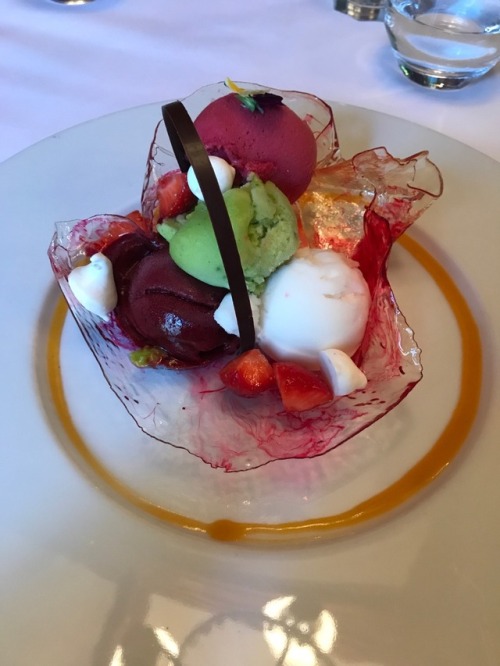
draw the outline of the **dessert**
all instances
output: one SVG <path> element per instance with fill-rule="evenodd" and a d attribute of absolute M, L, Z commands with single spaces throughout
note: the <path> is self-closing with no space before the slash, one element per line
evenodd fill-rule
<path fill-rule="evenodd" d="M 288 200 L 272 182 L 264 182 L 253 173 L 245 185 L 227 190 L 223 195 L 233 229 L 248 290 L 257 293 L 276 268 L 292 257 L 299 245 L 296 214 Z M 169 243 L 170 254 L 175 263 L 184 271 L 210 285 L 229 288 L 228 282 L 207 206 L 203 201 L 199 201 L 194 208 L 180 224 L 175 218 L 158 224 L 158 231 Z"/>
<path fill-rule="evenodd" d="M 349 160 L 340 158 L 331 109 L 320 100 L 305 94 L 266 90 L 271 102 L 260 91 L 256 96 L 263 113 L 241 106 L 240 95 L 219 86 L 211 87 L 204 123 L 197 124 L 214 132 L 213 110 L 227 106 L 227 97 L 240 103 L 237 113 L 259 114 L 259 127 L 273 110 L 285 105 L 314 140 L 316 169 L 308 168 L 308 184 L 297 187 L 309 161 L 296 157 L 302 168 L 287 171 L 288 184 L 269 181 L 262 164 L 280 165 L 279 157 L 263 159 L 264 139 L 247 143 L 249 151 L 259 147 L 245 162 L 243 152 L 236 153 L 233 141 L 212 135 L 214 157 L 216 185 L 223 193 L 228 221 L 233 230 L 256 348 L 236 350 L 243 337 L 239 295 L 234 290 L 205 188 L 197 173 L 189 173 L 187 155 L 170 156 L 162 123 L 157 128 L 149 156 L 140 214 L 131 219 L 102 215 L 72 224 L 59 224 L 49 252 L 56 277 L 79 325 L 114 390 L 140 427 L 155 438 L 183 447 L 211 465 L 230 471 L 250 469 L 277 459 L 319 455 L 344 442 L 398 404 L 421 377 L 419 352 L 405 319 L 397 307 L 386 274 L 387 257 L 394 239 L 441 193 L 441 175 L 424 153 L 399 161 L 382 149 L 367 151 Z M 88 309 L 70 285 L 80 264 L 98 254 L 112 262 L 117 298 L 116 308 Z M 207 99 L 206 89 L 185 100 L 186 109 Z M 299 140 L 299 154 L 308 154 Z M 225 119 L 220 125 L 239 126 Z"/>
<path fill-rule="evenodd" d="M 281 95 L 258 93 L 252 96 L 246 91 L 233 86 L 237 91 L 214 100 L 199 114 L 194 123 L 198 133 L 209 154 L 223 158 L 235 167 L 239 177 L 244 181 L 251 173 L 256 174 L 264 181 L 274 183 L 293 203 L 307 188 L 317 164 L 316 142 L 310 129 L 289 107 L 281 103 Z"/>
<path fill-rule="evenodd" d="M 361 344 L 366 327 L 371 299 L 368 286 L 357 264 L 343 255 L 328 249 L 303 248 L 297 252 L 292 260 L 278 269 L 270 278 L 263 295 L 260 322 L 259 347 L 273 359 L 294 361 L 317 370 L 320 366 L 320 351 L 334 349 L 342 351 L 352 357 Z"/>
<path fill-rule="evenodd" d="M 68 284 L 76 299 L 82 304 L 84 308 L 103 319 L 108 319 L 109 313 L 116 309 L 118 298 L 112 262 L 104 253 L 98 252 L 91 256 L 89 264 L 75 267 L 68 276 Z"/>
<path fill-rule="evenodd" d="M 166 360 L 170 367 L 189 367 L 201 365 L 222 354 L 236 351 L 238 345 L 234 336 L 226 334 L 214 319 L 214 312 L 227 290 L 208 285 L 183 271 L 174 262 L 165 243 L 156 242 L 138 234 L 125 234 L 112 243 L 103 251 L 112 264 L 118 298 L 114 313 L 117 324 L 139 348 L 131 360 L 145 366 L 152 358 L 151 366 Z M 151 346 L 155 350 L 151 356 Z"/>

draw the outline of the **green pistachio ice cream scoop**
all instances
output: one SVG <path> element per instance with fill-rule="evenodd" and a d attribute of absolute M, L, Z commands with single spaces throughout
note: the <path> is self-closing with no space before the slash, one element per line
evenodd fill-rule
<path fill-rule="evenodd" d="M 264 183 L 254 174 L 244 186 L 228 190 L 223 195 L 235 237 L 248 290 L 259 294 L 267 277 L 294 254 L 299 244 L 296 215 L 287 197 L 271 182 Z M 201 200 L 192 212 L 183 219 L 168 219 L 158 225 L 158 232 L 170 243 L 170 255 L 175 263 L 187 273 L 210 285 L 228 288 L 228 283 L 213 228 L 206 205 Z"/>

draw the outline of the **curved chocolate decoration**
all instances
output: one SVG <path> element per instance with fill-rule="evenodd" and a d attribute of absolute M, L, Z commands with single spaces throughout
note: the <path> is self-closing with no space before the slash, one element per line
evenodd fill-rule
<path fill-rule="evenodd" d="M 199 183 L 212 224 L 233 299 L 240 338 L 240 350 L 245 351 L 255 347 L 255 330 L 249 297 L 242 266 L 233 230 L 222 194 L 207 153 L 192 121 L 183 104 L 179 100 L 162 106 L 162 114 L 170 141 L 181 171 L 185 172 L 192 166 Z"/>

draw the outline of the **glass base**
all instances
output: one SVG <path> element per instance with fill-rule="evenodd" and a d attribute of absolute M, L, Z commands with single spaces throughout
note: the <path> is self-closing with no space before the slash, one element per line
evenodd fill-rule
<path fill-rule="evenodd" d="M 71 5 L 82 5 L 90 3 L 94 1 L 95 0 L 50 0 L 50 1 L 58 4 Z"/>
<path fill-rule="evenodd" d="M 350 16 L 358 20 L 378 20 L 382 21 L 384 18 L 386 6 L 386 0 L 334 0 L 334 9 Z"/>
<path fill-rule="evenodd" d="M 417 84 L 430 89 L 449 90 L 460 89 L 482 77 L 489 71 L 490 67 L 475 71 L 457 72 L 447 72 L 437 71 L 414 64 L 402 59 L 400 55 L 396 53 L 396 58 L 400 70 L 407 78 Z"/>

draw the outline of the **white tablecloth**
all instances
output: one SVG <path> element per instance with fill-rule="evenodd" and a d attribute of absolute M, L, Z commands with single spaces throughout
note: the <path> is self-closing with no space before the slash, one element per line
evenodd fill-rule
<path fill-rule="evenodd" d="M 383 22 L 359 22 L 332 9 L 332 0 L 257 0 L 248 3 L 235 0 L 97 0 L 86 6 L 64 6 L 45 0 L 0 0 L 0 162 L 37 141 L 73 125 L 121 109 L 184 96 L 203 85 L 229 77 L 285 89 L 306 90 L 328 99 L 386 112 L 442 132 L 500 160 L 500 66 L 479 81 L 462 90 L 450 92 L 426 90 L 406 80 L 395 65 Z"/>

